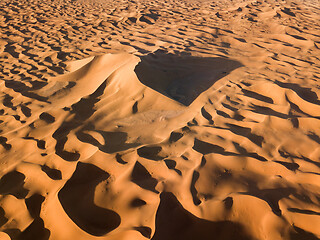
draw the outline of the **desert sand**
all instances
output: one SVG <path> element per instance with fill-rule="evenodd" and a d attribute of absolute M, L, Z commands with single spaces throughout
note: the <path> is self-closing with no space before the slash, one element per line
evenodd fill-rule
<path fill-rule="evenodd" d="M 194 240 L 315 240 L 320 238 L 320 5 L 319 0 L 215 0 L 159 0 L 155 1 L 137 0 L 1 0 L 0 9 L 0 240 L 9 240 Z"/>

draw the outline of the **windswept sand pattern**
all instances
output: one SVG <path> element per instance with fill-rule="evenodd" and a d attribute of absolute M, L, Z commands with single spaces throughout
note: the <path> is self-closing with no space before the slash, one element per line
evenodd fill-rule
<path fill-rule="evenodd" d="M 182 0 L 141 1 L 77 0 L 2 0 L 0 4 L 0 223 L 0 239 L 35 240 L 104 239 L 109 240 L 150 239 L 157 240 L 232 239 L 255 240 L 320 240 L 320 6 L 317 0 L 204 1 Z"/>

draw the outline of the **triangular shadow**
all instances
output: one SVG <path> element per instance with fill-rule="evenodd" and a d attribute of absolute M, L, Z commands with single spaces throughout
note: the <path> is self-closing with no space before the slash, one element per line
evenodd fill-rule
<path fill-rule="evenodd" d="M 240 62 L 222 57 L 198 57 L 185 53 L 181 53 L 173 54 L 158 50 L 156 52 L 140 57 L 141 61 L 135 68 L 135 72 L 140 82 L 156 91 L 169 97 L 177 101 L 186 106 L 190 105 L 200 94 L 209 88 L 220 79 L 224 77 L 237 68 L 243 66 Z"/>

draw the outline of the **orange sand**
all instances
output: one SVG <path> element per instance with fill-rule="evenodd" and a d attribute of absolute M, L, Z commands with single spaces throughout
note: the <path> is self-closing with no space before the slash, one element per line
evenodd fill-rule
<path fill-rule="evenodd" d="M 319 0 L 260 0 L 256 1 L 238 0 L 161 0 L 157 1 L 135 0 L 128 1 L 90 0 L 1 0 L 0 5 L 0 227 L 0 240 L 103 240 L 282 240 L 314 240 L 320 238 L 320 7 Z"/>

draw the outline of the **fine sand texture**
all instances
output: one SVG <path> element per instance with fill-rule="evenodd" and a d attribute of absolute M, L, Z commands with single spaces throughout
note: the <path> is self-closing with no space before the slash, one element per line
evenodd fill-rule
<path fill-rule="evenodd" d="M 0 240 L 274 240 L 320 240 L 320 2 L 316 0 L 129 0 L 0 0 Z"/>

